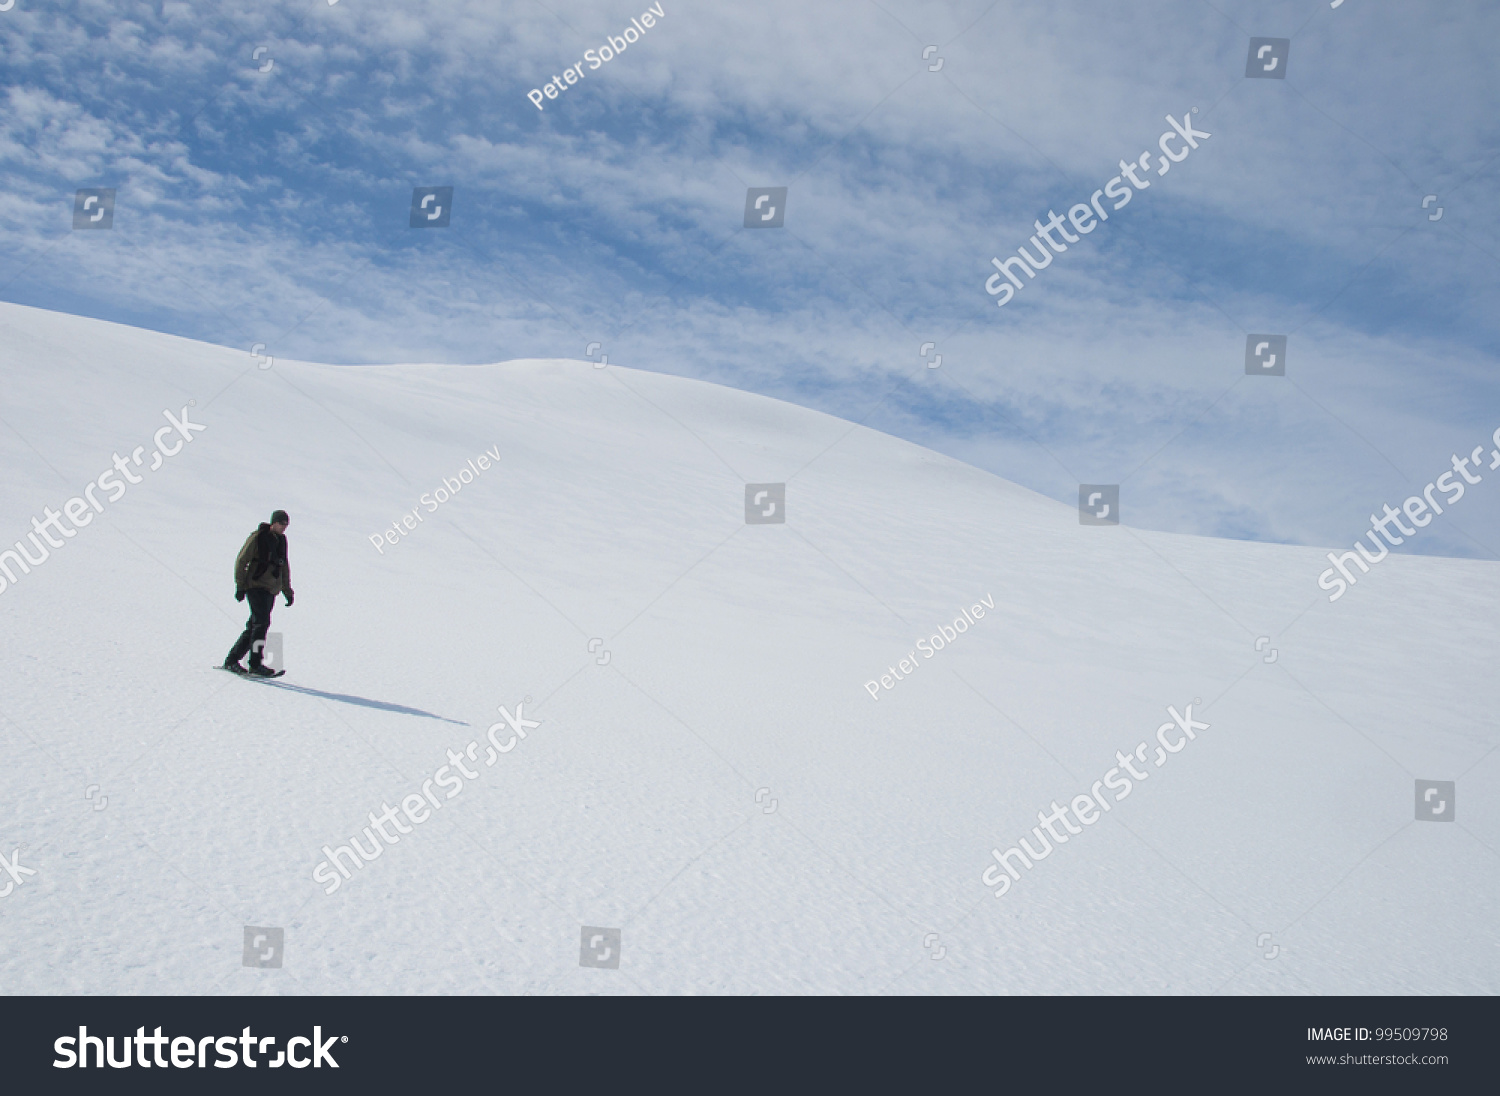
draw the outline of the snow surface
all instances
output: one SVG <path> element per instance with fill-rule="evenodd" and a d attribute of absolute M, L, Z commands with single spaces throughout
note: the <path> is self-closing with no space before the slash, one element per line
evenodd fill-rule
<path fill-rule="evenodd" d="M 0 512 L 6 546 L 154 432 L 184 405 L 208 429 L 0 596 L 0 852 L 37 872 L 0 901 L 0 990 L 9 993 L 1494 993 L 1500 985 L 1496 627 L 1500 572 L 1489 562 L 1392 556 L 1334 605 L 1315 587 L 1326 550 L 1080 525 L 1075 509 L 908 443 L 799 407 L 693 380 L 571 361 L 343 367 L 278 360 L 264 370 L 246 352 L 14 305 L 0 305 Z M 1054 800 L 1066 805 L 1187 703 L 1210 728 L 997 899 L 980 878 Z M 291 670 L 278 687 L 215 671 L 246 615 L 232 599 L 231 562 L 244 537 L 277 506 L 289 509 L 296 606 L 274 610 Z M 325 844 L 340 845 L 476 740 L 478 779 L 332 894 L 311 878 Z M 368 540 L 488 447 L 502 458 L 383 555 Z M 876 702 L 863 685 L 983 597 L 997 608 Z M 1457 780 L 1454 824 L 1415 821 L 1414 780 Z M 487 767 L 485 729 L 519 704 L 542 725 Z M 746 525 L 744 484 L 787 482 L 786 524 Z M 619 969 L 580 967 L 581 926 L 621 929 Z M 280 969 L 243 966 L 244 926 L 284 928 Z"/>

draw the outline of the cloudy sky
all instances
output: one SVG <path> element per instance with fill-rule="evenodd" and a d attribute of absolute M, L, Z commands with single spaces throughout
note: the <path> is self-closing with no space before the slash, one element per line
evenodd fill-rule
<path fill-rule="evenodd" d="M 646 3 L 566 0 L 259 0 L 255 5 L 17 0 L 0 15 L 0 298 L 299 359 L 351 364 L 579 357 L 596 341 L 614 364 L 702 378 L 801 403 L 925 444 L 1071 504 L 1081 483 L 1119 483 L 1126 523 L 1210 535 L 1335 546 L 1352 544 L 1382 502 L 1399 504 L 1500 428 L 1499 76 L 1500 6 L 1403 0 L 1157 0 L 1144 4 L 1062 1 L 660 3 L 665 16 L 625 51 L 538 110 L 527 95 L 648 11 Z M 1208 139 L 999 308 L 984 289 L 991 261 L 1026 243 L 1033 221 L 1087 199 L 1160 136 L 1190 110 Z M 1500 470 L 1401 550 L 1500 559 Z M 112 230 L 73 230 L 74 192 L 83 186 L 116 188 Z M 744 228 L 747 187 L 787 186 L 784 228 Z M 1245 376 L 1248 335 L 1287 335 L 1286 376 Z M 449 228 L 410 228 L 413 187 L 453 187 Z M 1245 78 L 1254 37 L 1290 38 L 1282 80 Z"/>

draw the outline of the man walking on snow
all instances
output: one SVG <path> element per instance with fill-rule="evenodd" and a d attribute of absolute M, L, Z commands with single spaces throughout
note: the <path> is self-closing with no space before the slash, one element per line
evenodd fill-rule
<path fill-rule="evenodd" d="M 284 593 L 286 606 L 293 605 L 294 593 L 290 583 L 290 573 L 285 532 L 290 518 L 284 510 L 276 510 L 268 523 L 263 523 L 247 538 L 235 562 L 235 601 L 249 601 L 251 613 L 245 629 L 225 659 L 223 668 L 237 673 L 265 677 L 278 676 L 280 671 L 269 669 L 263 665 L 263 650 L 276 594 Z M 250 656 L 248 672 L 239 661 L 248 651 Z"/>

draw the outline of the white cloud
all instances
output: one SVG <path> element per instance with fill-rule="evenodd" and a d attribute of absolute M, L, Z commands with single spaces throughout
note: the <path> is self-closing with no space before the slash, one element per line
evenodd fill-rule
<path fill-rule="evenodd" d="M 0 41 L 18 76 L 0 124 L 4 295 L 242 345 L 265 340 L 282 356 L 354 362 L 574 355 L 599 338 L 617 361 L 736 384 L 858 417 L 915 365 L 918 342 L 943 339 L 944 371 L 897 390 L 876 422 L 1064 499 L 1076 477 L 1125 476 L 1235 382 L 1246 330 L 1292 331 L 1292 375 L 1280 391 L 1243 383 L 1128 480 L 1132 514 L 1166 528 L 1342 543 L 1348 518 L 1400 478 L 1352 429 L 1414 476 L 1442 449 L 1464 445 L 1493 399 L 1493 263 L 1476 249 L 1496 240 L 1494 212 L 1456 191 L 1439 226 L 1426 223 L 1419 193 L 1453 189 L 1495 142 L 1495 77 L 1478 43 L 1495 40 L 1497 12 L 1418 5 L 1309 13 L 1307 4 L 1219 5 L 1249 33 L 1295 35 L 1289 81 L 1241 81 L 1245 34 L 1210 5 L 1182 0 L 1144 15 L 1120 5 L 1003 4 L 986 11 L 983 4 L 675 6 L 645 40 L 539 114 L 523 93 L 625 24 L 641 5 L 570 4 L 496 12 L 491 4 L 267 5 L 230 14 L 183 5 L 100 4 L 0 21 Z M 1193 104 L 1213 140 L 998 312 L 980 290 L 990 257 L 1023 242 L 1033 219 L 1081 198 Z M 116 235 L 89 241 L 67 236 L 72 189 L 87 183 L 121 188 Z M 414 183 L 456 185 L 454 231 L 415 239 L 405 227 L 405 197 Z M 784 234 L 739 230 L 744 184 L 792 185 Z M 1327 304 L 1397 232 L 1411 229 L 1344 297 Z M 1495 506 L 1475 511 L 1479 539 L 1500 544 Z M 250 64 L 253 46 L 269 43 L 276 68 L 262 77 Z M 942 71 L 930 74 L 920 56 L 925 37 L 941 45 Z M 1056 461 L 1007 424 L 1037 435 Z"/>

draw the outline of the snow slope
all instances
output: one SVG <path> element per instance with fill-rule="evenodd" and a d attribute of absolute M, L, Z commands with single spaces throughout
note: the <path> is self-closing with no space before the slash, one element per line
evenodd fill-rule
<path fill-rule="evenodd" d="M 7 545 L 139 444 L 185 407 L 206 429 L 0 596 L 0 850 L 36 872 L 0 900 L 0 990 L 10 993 L 1042 993 L 1494 993 L 1500 986 L 1500 770 L 1495 663 L 1500 574 L 1493 563 L 1392 556 L 1334 605 L 1315 587 L 1327 551 L 1080 525 L 1075 510 L 908 443 L 791 405 L 691 380 L 565 360 L 450 366 L 339 367 L 277 360 L 77 317 L 0 304 L 0 540 Z M 277 506 L 290 510 L 296 606 L 274 610 L 291 669 L 280 688 L 212 670 L 243 626 L 230 567 L 243 538 Z M 1206 728 L 1093 823 L 994 897 L 991 858 L 1093 783 L 1188 703 Z M 475 779 L 330 894 L 312 876 L 322 859 L 473 743 Z M 985 597 L 996 608 L 875 701 L 864 684 Z M 1455 823 L 1414 820 L 1415 780 L 1456 780 Z M 785 524 L 745 524 L 745 483 L 787 483 Z M 487 767 L 485 734 L 503 706 L 541 724 Z M 582 926 L 621 930 L 618 970 L 579 966 Z M 432 513 L 417 501 L 494 446 L 501 460 Z M 280 968 L 244 966 L 244 926 L 284 930 Z M 416 508 L 422 521 L 382 555 L 368 539 Z"/>

